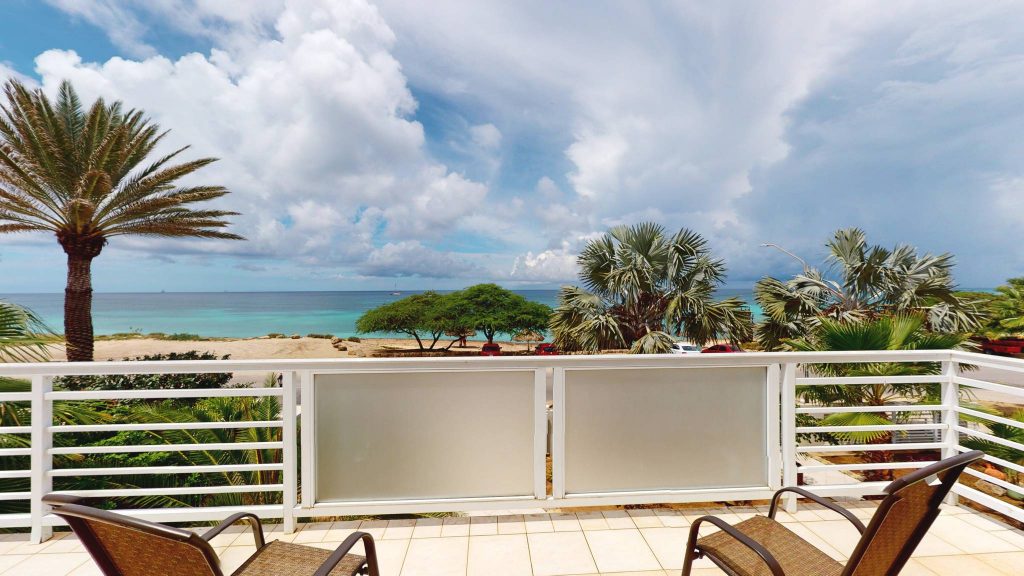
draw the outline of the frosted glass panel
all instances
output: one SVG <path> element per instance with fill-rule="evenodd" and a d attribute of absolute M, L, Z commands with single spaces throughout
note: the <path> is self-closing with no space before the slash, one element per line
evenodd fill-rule
<path fill-rule="evenodd" d="M 352 374 L 316 374 L 315 378 L 317 502 L 533 495 L 534 371 L 463 372 Z"/>
<path fill-rule="evenodd" d="M 762 367 L 737 368 L 675 368 L 566 371 L 566 491 L 571 494 L 640 490 L 766 486 L 766 369 Z"/>

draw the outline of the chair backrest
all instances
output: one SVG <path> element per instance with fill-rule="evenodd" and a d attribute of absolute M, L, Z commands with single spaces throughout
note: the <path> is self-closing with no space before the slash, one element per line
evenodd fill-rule
<path fill-rule="evenodd" d="M 980 451 L 971 451 L 929 465 L 890 483 L 884 490 L 888 495 L 880 505 L 863 534 L 844 571 L 843 576 L 886 576 L 898 574 L 939 514 L 941 502 L 950 491 L 964 469 L 970 464 L 982 458 L 985 454 Z"/>
<path fill-rule="evenodd" d="M 65 520 L 79 538 L 105 576 L 222 576 L 217 555 L 209 543 L 193 532 L 76 504 L 77 499 L 59 495 L 47 495 L 42 501 L 53 507 L 53 513 Z"/>

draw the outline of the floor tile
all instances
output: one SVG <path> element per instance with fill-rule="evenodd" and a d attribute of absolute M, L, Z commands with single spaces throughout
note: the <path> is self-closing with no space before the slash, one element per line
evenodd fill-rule
<path fill-rule="evenodd" d="M 470 517 L 448 517 L 443 520 L 441 535 L 443 537 L 448 537 L 469 536 L 470 532 Z"/>
<path fill-rule="evenodd" d="M 87 562 L 91 562 L 91 559 L 87 553 L 61 553 L 57 554 L 36 554 L 19 562 L 3 572 L 4 576 L 65 576 Z"/>
<path fill-rule="evenodd" d="M 451 537 L 449 538 L 435 538 L 413 539 L 409 541 L 408 548 L 401 571 L 402 576 L 466 576 L 469 537 Z"/>
<path fill-rule="evenodd" d="M 551 514 L 550 518 L 555 532 L 576 531 L 580 531 L 581 529 L 579 521 L 575 514 Z"/>
<path fill-rule="evenodd" d="M 609 525 L 602 512 L 580 512 L 576 514 L 578 520 L 582 529 L 585 530 L 601 530 L 608 529 Z"/>
<path fill-rule="evenodd" d="M 441 537 L 443 518 L 421 518 L 416 521 L 416 524 L 411 538 Z"/>
<path fill-rule="evenodd" d="M 510 534 L 508 535 L 480 536 L 471 536 L 469 543 L 467 576 L 532 576 L 531 556 L 527 536 L 523 534 Z"/>
<path fill-rule="evenodd" d="M 599 570 L 603 573 L 654 570 L 660 569 L 661 565 L 643 537 L 637 529 L 630 530 L 604 530 L 588 531 L 584 533 L 587 539 L 592 555 Z"/>
<path fill-rule="evenodd" d="M 582 532 L 570 532 L 536 533 L 527 535 L 534 573 L 535 576 L 556 576 L 595 573 L 597 569 L 586 540 Z"/>
<path fill-rule="evenodd" d="M 976 558 L 1008 575 L 1018 575 L 1024 572 L 1024 552 L 1014 552 L 1010 553 L 985 554 L 976 556 Z"/>
<path fill-rule="evenodd" d="M 508 515 L 506 516 L 499 516 L 497 522 L 498 534 L 526 534 L 526 529 L 524 516 L 520 515 Z"/>
<path fill-rule="evenodd" d="M 552 532 L 555 530 L 549 514 L 528 514 L 524 516 L 525 529 L 527 533 L 535 533 Z"/>
<path fill-rule="evenodd" d="M 942 576 L 957 576 L 961 575 L 980 576 L 1007 576 L 1004 572 L 989 564 L 968 555 L 960 555 L 958 556 L 943 556 L 925 557 L 917 559 L 925 567 Z"/>
<path fill-rule="evenodd" d="M 471 517 L 470 534 L 471 536 L 494 535 L 498 533 L 497 524 L 497 518 L 494 516 L 476 516 Z"/>
<path fill-rule="evenodd" d="M 416 519 L 397 519 L 395 520 L 389 520 L 382 539 L 386 540 L 393 539 L 406 539 L 411 538 L 415 527 Z"/>
<path fill-rule="evenodd" d="M 660 519 L 652 509 L 631 509 L 626 511 L 629 515 L 637 528 L 647 528 L 660 527 L 664 526 Z"/>

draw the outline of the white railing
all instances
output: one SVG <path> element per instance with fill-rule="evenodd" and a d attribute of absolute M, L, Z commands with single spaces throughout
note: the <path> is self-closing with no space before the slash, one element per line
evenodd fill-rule
<path fill-rule="evenodd" d="M 29 446 L 0 449 L 0 457 L 30 458 L 29 469 L 0 470 L 0 479 L 28 479 L 29 490 L 0 493 L 0 501 L 29 501 L 28 513 L 0 514 L 0 527 L 31 527 L 33 540 L 45 539 L 59 520 L 47 511 L 40 498 L 67 477 L 214 474 L 261 471 L 278 473 L 279 481 L 233 485 L 67 490 L 63 493 L 94 497 L 172 496 L 204 494 L 279 494 L 280 504 L 194 508 L 143 508 L 126 512 L 159 521 L 214 521 L 242 508 L 282 520 L 290 531 L 296 519 L 320 516 L 763 499 L 783 485 L 796 485 L 797 475 L 913 469 L 927 462 L 831 464 L 805 461 L 814 454 L 935 449 L 944 457 L 966 450 L 959 439 L 967 434 L 1024 451 L 1023 445 L 962 425 L 963 417 L 1021 427 L 1020 422 L 961 406 L 961 390 L 979 389 L 1024 399 L 1024 389 L 971 378 L 959 369 L 966 364 L 1024 374 L 1024 361 L 953 351 L 910 351 L 902 352 L 757 353 L 686 356 L 587 356 L 143 362 L 0 364 L 0 377 L 31 378 L 31 392 L 0 393 L 0 402 L 29 402 L 32 423 L 0 428 L 0 433 L 30 438 Z M 54 402 L 241 397 L 280 397 L 281 416 L 272 420 L 54 425 Z M 55 376 L 242 372 L 281 374 L 280 387 L 72 392 L 52 389 Z M 797 386 L 939 383 L 941 396 L 929 405 L 817 406 L 799 404 Z M 202 451 L 267 450 L 277 455 L 270 462 L 196 466 L 54 467 L 54 456 Z M 75 435 L 84 433 L 189 431 L 221 429 L 265 428 L 282 430 L 274 441 L 76 446 Z M 941 363 L 938 375 L 834 378 L 808 375 L 805 367 L 823 363 Z M 933 422 L 851 426 L 797 425 L 797 415 L 872 411 L 893 414 L 939 414 Z M 819 445 L 802 441 L 809 433 L 938 431 L 938 441 Z M 851 475 L 848 481 L 812 486 L 825 496 L 877 494 L 884 482 L 859 482 Z M 955 493 L 1024 522 L 1024 510 L 960 483 Z M 988 456 L 994 465 L 1024 473 L 1024 466 Z M 1013 484 L 971 470 L 971 474 L 1008 490 Z M 552 470 L 550 491 L 545 467 L 549 456 Z"/>

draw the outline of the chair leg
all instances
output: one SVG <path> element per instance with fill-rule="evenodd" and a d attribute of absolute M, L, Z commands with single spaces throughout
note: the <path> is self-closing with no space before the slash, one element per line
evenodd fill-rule
<path fill-rule="evenodd" d="M 690 576 L 693 561 L 701 555 L 696 548 L 696 543 L 699 536 L 699 522 L 692 524 L 690 531 L 687 544 L 687 548 L 682 570 L 682 576 Z"/>

